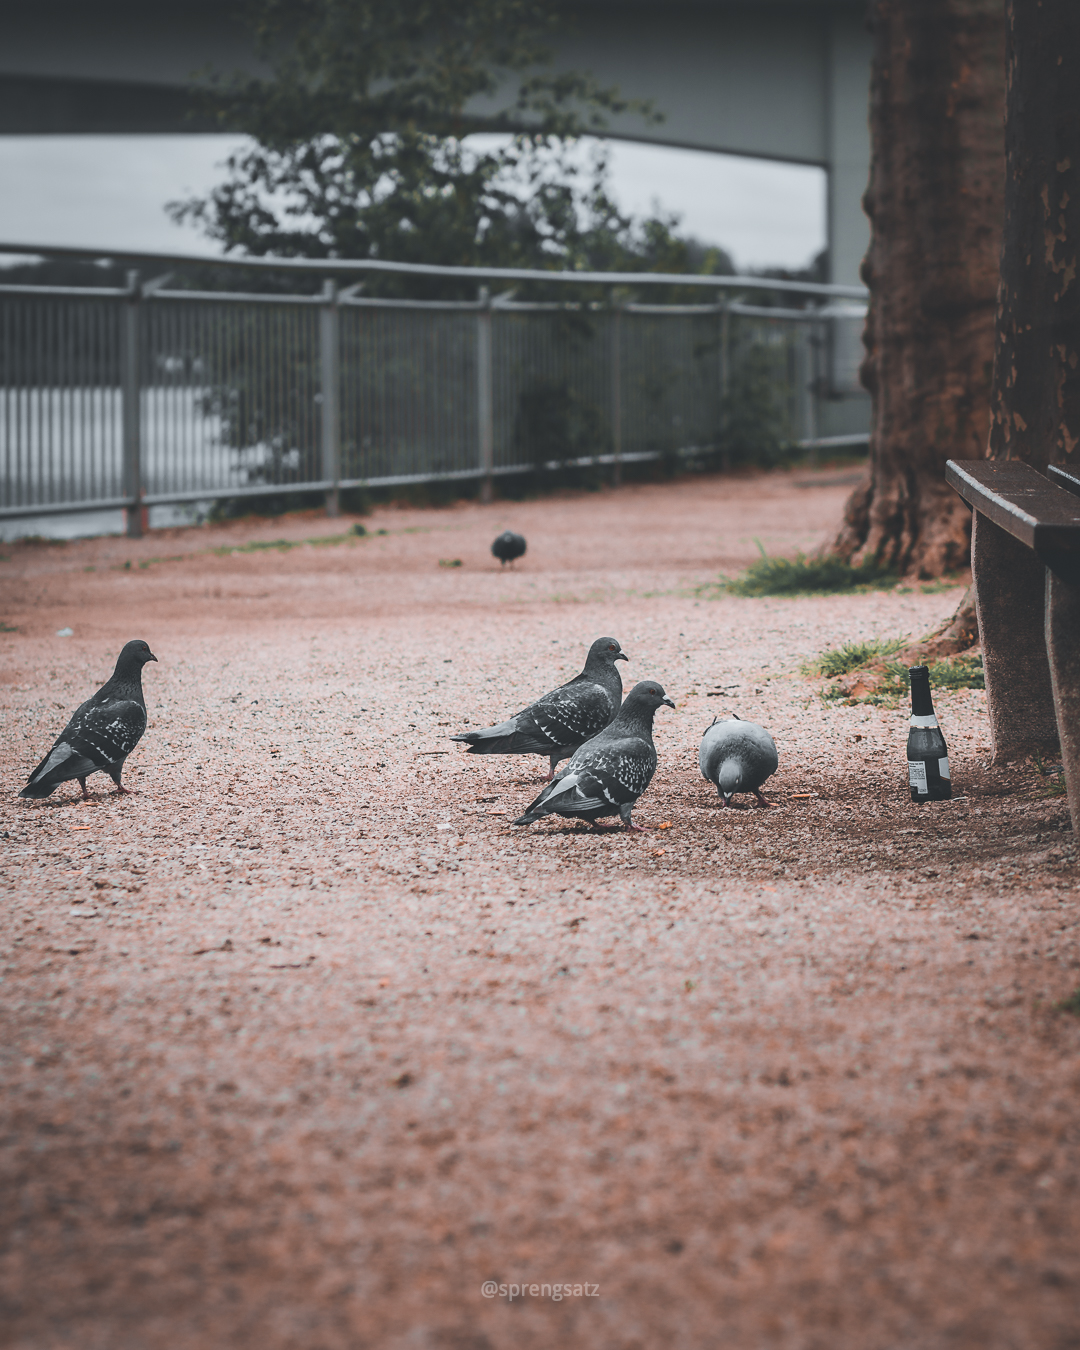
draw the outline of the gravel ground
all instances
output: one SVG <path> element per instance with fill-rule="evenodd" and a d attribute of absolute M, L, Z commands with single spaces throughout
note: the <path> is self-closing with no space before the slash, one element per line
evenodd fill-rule
<path fill-rule="evenodd" d="M 756 553 L 818 544 L 838 520 L 847 487 L 824 473 L 691 481 L 520 504 L 376 512 L 362 540 L 316 514 L 121 540 L 5 546 L 0 564 L 4 887 L 0 1128 L 0 1343 L 23 1350 L 285 1350 L 722 1347 L 726 1350 L 1005 1350 L 1080 1346 L 1080 1020 L 1054 1008 L 1080 982 L 1075 857 L 1064 798 L 1044 795 L 1030 765 L 989 768 L 982 693 L 939 695 L 958 798 L 918 809 L 906 801 L 903 711 L 822 705 L 799 661 L 841 640 L 924 631 L 956 606 L 957 589 L 787 600 L 710 597 L 708 583 Z M 635 817 L 654 832 L 599 835 L 549 820 L 524 831 L 508 824 L 539 788 L 541 758 L 468 758 L 446 735 L 502 717 L 578 670 L 589 640 L 611 632 L 632 657 L 624 679 L 659 678 L 679 707 L 657 714 L 658 772 Z M 138 636 L 161 658 L 144 672 L 151 726 L 130 764 L 128 799 L 98 775 L 91 806 L 69 785 L 41 803 L 13 796 L 73 708 L 107 675 L 122 641 Z M 781 750 L 772 810 L 722 810 L 695 767 L 703 727 L 730 710 L 766 723 Z M 506 526 L 529 537 L 527 558 L 502 575 L 486 548 Z"/>

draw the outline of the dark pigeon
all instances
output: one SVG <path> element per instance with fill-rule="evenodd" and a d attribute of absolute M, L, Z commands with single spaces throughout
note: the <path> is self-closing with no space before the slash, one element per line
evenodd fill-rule
<path fill-rule="evenodd" d="M 610 725 L 576 751 L 567 765 L 514 823 L 526 826 L 549 814 L 586 820 L 601 828 L 619 828 L 596 825 L 601 817 L 619 815 L 626 830 L 644 828 L 632 824 L 631 811 L 652 780 L 658 762 L 652 736 L 654 714 L 660 705 L 675 706 L 658 683 L 647 681 L 635 685 Z"/>
<path fill-rule="evenodd" d="M 592 643 L 583 672 L 501 724 L 451 737 L 455 741 L 467 743 L 471 754 L 547 754 L 550 759 L 549 780 L 557 764 L 609 724 L 619 710 L 622 697 L 622 683 L 615 661 L 628 659 L 617 639 L 602 636 Z"/>
<path fill-rule="evenodd" d="M 723 723 L 716 719 L 705 731 L 699 753 L 699 763 L 703 777 L 716 785 L 723 806 L 728 806 L 733 794 L 751 792 L 757 797 L 757 804 L 764 807 L 770 804 L 761 794 L 760 787 L 778 768 L 778 754 L 772 737 L 762 726 L 734 716 Z"/>
<path fill-rule="evenodd" d="M 499 559 L 503 566 L 508 563 L 512 565 L 514 560 L 524 555 L 527 547 L 525 537 L 510 531 L 505 531 L 493 541 L 491 548 L 492 554 Z"/>
<path fill-rule="evenodd" d="M 148 662 L 157 660 L 144 640 L 127 642 L 118 657 L 113 675 L 94 695 L 77 709 L 45 758 L 34 771 L 19 796 L 25 798 L 46 798 L 63 782 L 78 779 L 84 799 L 88 800 L 86 778 L 98 771 L 108 773 L 120 793 L 127 793 L 120 780 L 124 763 L 143 735 L 147 720 L 142 684 L 142 668 Z"/>

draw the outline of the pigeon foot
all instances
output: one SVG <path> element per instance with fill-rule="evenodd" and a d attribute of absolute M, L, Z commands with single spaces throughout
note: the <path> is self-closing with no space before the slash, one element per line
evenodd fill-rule
<path fill-rule="evenodd" d="M 758 807 L 765 808 L 770 807 L 775 804 L 762 795 L 760 791 L 755 790 L 753 795 L 757 798 L 756 805 Z"/>

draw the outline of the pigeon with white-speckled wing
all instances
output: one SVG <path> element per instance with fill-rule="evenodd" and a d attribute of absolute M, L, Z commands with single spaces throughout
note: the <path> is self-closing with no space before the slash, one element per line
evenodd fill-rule
<path fill-rule="evenodd" d="M 602 636 L 592 643 L 584 669 L 577 677 L 549 693 L 506 721 L 494 726 L 453 736 L 452 740 L 467 743 L 471 754 L 546 754 L 550 760 L 549 780 L 558 763 L 607 726 L 619 710 L 622 697 L 622 683 L 615 661 L 628 660 L 617 639 Z"/>
<path fill-rule="evenodd" d="M 108 772 L 120 793 L 128 792 L 121 784 L 122 766 L 145 732 L 147 718 L 141 680 L 143 665 L 157 659 L 143 640 L 127 642 L 119 655 L 112 677 L 88 700 L 77 709 L 47 755 L 34 771 L 19 795 L 24 798 L 43 798 L 49 796 L 61 783 L 75 779 L 79 781 L 84 800 L 88 799 L 85 779 L 95 772 Z"/>
<path fill-rule="evenodd" d="M 605 816 L 619 815 L 625 829 L 642 829 L 631 822 L 631 813 L 638 799 L 649 786 L 658 763 L 652 735 L 654 714 L 660 705 L 675 706 L 658 683 L 647 681 L 637 684 L 624 701 L 618 715 L 608 727 L 577 750 L 567 765 L 514 823 L 525 826 L 551 813 L 596 823 Z"/>

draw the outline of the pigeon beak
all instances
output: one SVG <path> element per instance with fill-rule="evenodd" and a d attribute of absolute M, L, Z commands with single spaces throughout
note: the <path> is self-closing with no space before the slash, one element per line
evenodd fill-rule
<path fill-rule="evenodd" d="M 156 662 L 158 661 L 158 658 L 151 653 L 150 652 L 148 660 Z"/>
<path fill-rule="evenodd" d="M 675 710 L 676 706 L 674 702 L 670 699 L 665 697 L 662 702 L 674 710 Z"/>
<path fill-rule="evenodd" d="M 628 662 L 630 658 L 623 652 L 621 651 L 612 659 L 616 661 L 620 660 Z"/>

